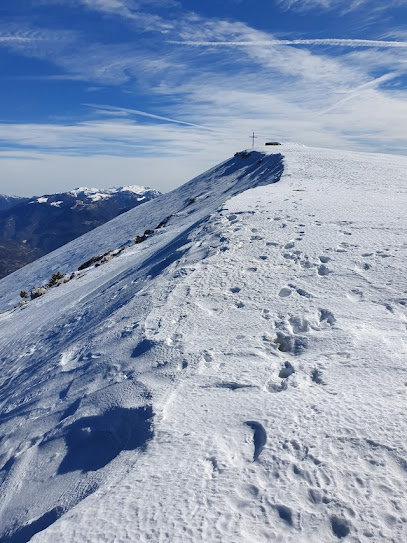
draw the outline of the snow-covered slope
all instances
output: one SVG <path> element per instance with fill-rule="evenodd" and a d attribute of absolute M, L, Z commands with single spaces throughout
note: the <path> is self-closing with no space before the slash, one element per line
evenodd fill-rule
<path fill-rule="evenodd" d="M 312 149 L 284 144 L 277 154 L 236 156 L 179 189 L 131 211 L 1 281 L 1 296 L 11 304 L 14 292 L 44 283 L 53 271 L 71 272 L 93 255 L 124 246 L 128 248 L 100 267 L 90 266 L 67 282 L 20 308 L 0 314 L 1 397 L 0 518 L 2 541 L 9 542 L 162 542 L 316 542 L 347 541 L 400 542 L 407 539 L 406 497 L 407 487 L 405 432 L 407 299 L 406 274 L 406 158 Z M 137 234 L 145 241 L 131 245 Z"/>
<path fill-rule="evenodd" d="M 7 281 L 0 281 L 0 311 L 17 303 L 20 290 L 29 290 L 47 282 L 54 272 L 69 273 L 94 256 L 110 250 L 126 246 L 134 240 L 137 235 L 141 235 L 148 229 L 153 229 L 172 215 L 176 215 L 175 219 L 171 218 L 171 223 L 176 223 L 170 230 L 166 229 L 164 240 L 160 239 L 165 245 L 174 233 L 191 227 L 214 211 L 228 198 L 251 187 L 278 180 L 283 168 L 281 154 L 272 155 L 258 165 L 262 155 L 258 152 L 245 159 L 238 156 L 219 165 L 176 190 L 145 203 L 139 208 L 135 208 L 123 215 L 109 221 L 109 225 L 104 225 L 45 256 L 29 266 L 17 271 Z M 197 204 L 193 206 L 191 200 L 197 200 Z M 154 243 L 153 252 L 157 252 L 157 247 Z"/>

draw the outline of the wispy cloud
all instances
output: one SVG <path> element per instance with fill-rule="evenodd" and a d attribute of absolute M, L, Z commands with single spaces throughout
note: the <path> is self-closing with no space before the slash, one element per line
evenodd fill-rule
<path fill-rule="evenodd" d="M 16 36 L 0 36 L 0 43 L 3 42 L 23 42 L 32 41 L 35 39 L 33 38 L 24 37 Z"/>
<path fill-rule="evenodd" d="M 144 53 L 130 44 L 106 44 L 89 41 L 79 33 L 66 31 L 57 32 L 42 30 L 29 39 L 0 40 L 0 46 L 6 47 L 16 53 L 28 57 L 46 61 L 57 69 L 55 73 L 40 77 L 51 80 L 72 80 L 116 86 L 132 81 L 136 81 L 140 77 L 146 79 L 157 71 L 161 71 L 159 53 L 154 64 L 152 56 L 148 58 Z"/>
<path fill-rule="evenodd" d="M 318 8 L 319 9 L 333 10 L 333 9 L 341 11 L 345 13 L 356 10 L 363 7 L 382 11 L 383 10 L 387 10 L 405 4 L 404 0 L 388 0 L 384 3 L 380 0 L 278 0 L 279 5 L 284 9 L 289 10 L 294 9 L 292 10 L 304 11 Z"/>
<path fill-rule="evenodd" d="M 162 8 L 179 6 L 181 4 L 175 0 L 43 0 L 43 2 L 50 3 L 61 3 L 82 5 L 92 10 L 113 13 L 117 15 L 126 16 L 132 18 L 133 14 L 143 9 L 147 8 L 149 9 L 158 7 Z"/>
<path fill-rule="evenodd" d="M 108 16 L 117 17 L 124 19 L 131 23 L 136 25 L 144 31 L 153 30 L 163 32 L 167 32 L 174 27 L 173 23 L 168 19 L 157 13 L 156 8 L 159 7 L 160 9 L 177 7 L 181 4 L 175 0 L 77 0 L 38 0 L 43 4 L 61 4 L 71 8 L 74 7 L 82 7 Z"/>
<path fill-rule="evenodd" d="M 17 29 L 13 31 L 2 31 L 0 28 L 0 43 L 7 45 L 8 43 L 12 44 L 14 42 L 31 42 L 43 40 L 47 40 L 47 36 L 39 31 L 33 30 L 21 30 Z"/>
<path fill-rule="evenodd" d="M 165 122 L 157 123 L 153 122 L 140 124 L 130 119 L 121 117 L 119 112 L 118 117 L 105 118 L 73 123 L 44 123 L 40 124 L 28 123 L 0 123 L 0 143 L 23 151 L 35 150 L 55 154 L 62 154 L 74 156 L 101 154 L 116 156 L 149 155 L 156 152 L 157 147 L 162 145 L 161 154 L 172 155 L 187 154 L 201 149 L 205 141 L 209 142 L 213 138 L 211 130 L 202 130 L 203 127 L 185 123 L 187 126 L 181 128 L 178 124 Z"/>
<path fill-rule="evenodd" d="M 320 115 L 324 115 L 336 109 L 345 103 L 353 99 L 358 97 L 366 91 L 371 89 L 375 89 L 385 82 L 390 81 L 401 75 L 399 72 L 392 72 L 376 78 L 370 81 L 355 88 L 351 91 L 346 94 L 346 96 L 328 108 L 320 112 Z"/>
<path fill-rule="evenodd" d="M 132 18 L 139 8 L 142 3 L 135 0 L 39 0 L 41 4 L 45 4 L 52 5 L 50 4 L 70 5 L 70 7 L 81 6 L 91 10 L 107 13 L 112 13 L 118 16 L 122 16 Z"/>
<path fill-rule="evenodd" d="M 88 107 L 95 108 L 99 110 L 103 110 L 108 111 L 113 113 L 116 112 L 119 114 L 123 113 L 150 118 L 163 121 L 177 124 L 181 125 L 190 126 L 201 129 L 213 131 L 214 129 L 203 125 L 170 118 L 142 111 L 129 108 L 124 108 L 106 105 L 101 105 L 85 103 L 84 105 Z"/>
<path fill-rule="evenodd" d="M 181 41 L 169 41 L 169 43 L 180 45 L 216 47 L 216 46 L 237 47 L 251 47 L 278 46 L 282 45 L 287 46 L 301 45 L 306 46 L 327 46 L 357 48 L 407 48 L 407 41 L 391 41 L 375 40 L 353 39 L 337 39 L 327 38 L 325 39 L 308 39 L 278 40 L 244 41 L 193 41 L 189 40 Z"/>

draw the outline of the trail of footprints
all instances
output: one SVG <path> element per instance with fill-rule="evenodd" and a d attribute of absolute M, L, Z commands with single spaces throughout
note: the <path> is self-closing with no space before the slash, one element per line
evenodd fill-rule
<path fill-rule="evenodd" d="M 307 333 L 319 331 L 325 328 L 330 328 L 335 325 L 335 317 L 329 310 L 320 309 L 317 316 L 310 320 L 304 317 L 291 316 L 274 322 L 274 332 L 270 334 L 265 334 L 263 339 L 267 353 L 279 356 L 283 354 L 292 360 L 284 360 L 266 384 L 266 390 L 273 393 L 283 392 L 291 386 L 297 386 L 296 371 L 294 359 L 300 355 L 307 349 L 308 343 Z M 317 260 L 313 260 L 296 248 L 296 241 L 301 241 L 305 233 L 305 224 L 299 223 L 295 237 L 284 244 L 266 240 L 258 228 L 250 228 L 249 241 L 259 245 L 259 253 L 257 257 L 259 261 L 266 261 L 270 259 L 270 255 L 261 253 L 260 245 L 272 250 L 277 249 L 285 260 L 290 261 L 304 269 L 315 270 L 318 277 L 326 277 L 332 272 L 328 264 L 332 261 L 331 257 L 322 253 Z M 281 299 L 297 296 L 307 299 L 313 298 L 311 293 L 295 284 L 289 283 L 278 291 L 278 295 Z M 225 216 L 236 232 L 244 225 L 242 220 L 244 212 L 227 214 Z M 253 429 L 254 451 L 255 461 L 262 451 L 258 449 L 258 439 L 260 423 L 251 422 L 245 423 Z M 325 384 L 321 370 L 315 367 L 310 370 L 308 378 L 310 383 L 321 385 Z M 287 217 L 274 217 L 273 219 L 282 229 L 287 228 L 287 222 L 295 222 L 295 218 Z M 240 385 L 236 383 L 217 383 L 217 387 L 226 388 L 235 391 L 251 385 Z M 266 321 L 272 320 L 273 316 L 269 309 L 264 308 L 261 315 Z M 212 364 L 211 356 L 205 352 L 203 356 L 206 367 Z M 241 290 L 239 286 L 231 286 L 228 291 L 232 294 L 239 294 Z M 247 271 L 258 272 L 258 266 L 248 266 Z M 236 307 L 243 308 L 243 302 L 236 302 Z M 261 426 L 265 441 L 267 438 L 265 430 Z M 322 226 L 321 222 L 315 220 L 316 226 Z"/>
<path fill-rule="evenodd" d="M 331 271 L 329 267 L 326 264 L 331 261 L 331 258 L 325 255 L 321 255 L 318 262 L 313 262 L 308 256 L 303 254 L 299 249 L 294 251 L 286 251 L 282 253 L 284 259 L 293 261 L 295 263 L 300 265 L 304 269 L 316 269 L 319 276 L 327 276 Z M 295 245 L 292 241 L 284 246 L 284 249 L 294 249 Z"/>
<path fill-rule="evenodd" d="M 307 349 L 308 343 L 307 333 L 311 332 L 320 331 L 335 325 L 336 320 L 332 312 L 325 309 L 320 309 L 317 318 L 312 322 L 303 317 L 298 317 L 294 316 L 274 322 L 274 330 L 273 334 L 267 333 L 263 336 L 263 341 L 268 347 L 269 354 L 278 354 L 282 353 L 293 358 L 300 356 Z M 298 383 L 295 377 L 296 371 L 293 361 L 285 360 L 276 371 L 266 384 L 266 389 L 270 392 L 275 393 L 287 390 L 289 385 L 297 387 Z M 321 370 L 314 366 L 309 376 L 310 382 L 320 385 L 325 385 Z M 263 317 L 267 319 L 271 318 L 269 310 L 263 310 Z"/>
<path fill-rule="evenodd" d="M 346 518 L 354 515 L 353 511 L 347 508 L 335 494 L 335 485 L 331 478 L 329 467 L 311 454 L 307 447 L 291 439 L 282 446 L 290 453 L 292 461 L 287 463 L 287 458 L 284 454 L 279 458 L 273 455 L 274 470 L 284 472 L 284 462 L 293 479 L 303 479 L 307 482 L 309 503 L 316 508 L 327 508 L 328 520 L 332 534 L 339 539 L 345 538 L 350 534 L 352 525 Z M 316 316 L 308 318 L 295 316 L 283 317 L 275 321 L 271 334 L 265 334 L 263 340 L 267 347 L 266 351 L 281 359 L 283 354 L 285 359 L 276 368 L 274 374 L 266 384 L 266 390 L 272 393 L 280 393 L 288 390 L 290 386 L 297 386 L 296 377 L 296 359 L 307 349 L 310 335 L 334 327 L 336 320 L 332 312 L 326 309 L 319 309 Z M 331 272 L 332 258 L 326 254 L 321 254 L 318 259 L 313 260 L 296 248 L 296 241 L 302 241 L 305 230 L 299 230 L 296 237 L 284 244 L 266 240 L 257 229 L 253 228 L 250 237 L 250 241 L 279 252 L 283 259 L 299 266 L 305 270 L 314 270 L 316 278 L 326 278 Z M 253 462 L 262 461 L 261 453 L 267 442 L 267 432 L 261 423 L 251 420 L 244 423 L 253 431 Z M 298 514 L 286 505 L 275 503 L 274 499 L 269 503 L 283 522 L 290 526 L 296 526 Z M 282 299 L 298 296 L 305 298 L 312 299 L 311 293 L 291 283 L 280 289 L 277 295 Z M 241 486 L 242 499 L 246 496 L 253 503 L 263 499 L 264 490 L 261 485 L 246 484 Z M 325 385 L 324 377 L 320 368 L 312 366 L 309 370 L 309 383 L 316 385 Z M 392 256 L 388 250 L 361 254 L 362 259 L 376 258 L 385 259 Z M 357 250 L 358 246 L 343 242 L 331 250 L 338 253 Z M 355 288 L 347 296 L 353 302 L 363 301 L 364 295 L 362 290 Z M 261 315 L 264 320 L 273 322 L 272 312 L 265 308 Z M 250 385 L 241 385 L 234 383 L 228 383 L 224 386 L 233 391 Z M 271 256 L 262 253 L 260 248 L 258 257 L 259 261 L 267 261 Z M 371 269 L 371 264 L 365 262 L 361 267 L 362 272 Z M 278 216 L 274 221 L 281 221 L 280 228 L 286 228 L 287 224 Z M 233 286 L 229 292 L 236 294 L 240 293 L 240 288 Z M 343 236 L 352 236 L 351 231 L 339 230 Z M 238 218 L 235 214 L 228 217 L 236 225 Z M 404 298 L 395 302 L 405 307 L 407 303 Z M 247 271 L 258 272 L 257 266 L 250 266 Z M 322 226 L 321 222 L 315 221 L 317 226 Z M 268 461 L 265 455 L 264 460 L 265 467 Z M 394 311 L 390 305 L 388 311 Z M 300 223 L 299 228 L 306 227 Z M 286 222 L 292 222 L 289 217 Z"/>
<path fill-rule="evenodd" d="M 274 323 L 275 335 L 266 334 L 264 340 L 270 347 L 269 351 L 274 354 L 277 349 L 277 354 L 284 353 L 291 357 L 296 357 L 304 352 L 308 345 L 307 332 L 316 331 L 334 326 L 336 319 L 330 311 L 325 309 L 320 309 L 317 318 L 312 322 L 303 317 L 292 316 Z M 326 277 L 331 273 L 330 264 L 332 257 L 322 253 L 315 261 L 296 248 L 296 241 L 301 241 L 305 233 L 305 224 L 299 223 L 295 237 L 283 245 L 270 240 L 265 242 L 266 247 L 280 250 L 281 257 L 298 265 L 305 270 L 315 270 L 318 277 Z M 276 373 L 267 383 L 266 388 L 271 392 L 281 392 L 288 389 L 289 384 L 296 385 L 295 375 L 296 371 L 292 361 L 285 360 Z M 295 296 L 311 299 L 313 294 L 294 284 L 290 283 L 278 291 L 278 296 L 283 299 Z M 309 377 L 311 382 L 320 385 L 325 385 L 321 370 L 313 367 Z M 277 216 L 272 219 L 282 228 L 287 228 L 287 222 L 296 222 L 294 218 L 288 216 L 285 218 Z M 250 242 L 264 242 L 264 238 L 257 228 L 252 228 Z M 272 319 L 271 311 L 265 308 L 262 312 L 262 318 L 268 321 Z M 238 214 L 232 214 L 227 217 L 234 225 L 239 222 Z M 259 254 L 258 259 L 265 261 L 269 259 L 269 255 Z M 237 293 L 241 290 L 237 287 L 231 287 L 230 292 Z M 256 272 L 258 267 L 249 267 L 248 271 Z M 315 221 L 316 226 L 322 227 L 321 221 Z"/>

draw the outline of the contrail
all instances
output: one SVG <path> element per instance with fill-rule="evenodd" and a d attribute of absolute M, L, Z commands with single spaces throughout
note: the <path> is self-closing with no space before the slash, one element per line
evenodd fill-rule
<path fill-rule="evenodd" d="M 132 114 L 151 118 L 168 122 L 190 126 L 202 129 L 212 131 L 216 131 L 213 129 L 205 126 L 187 122 L 153 114 L 146 112 L 138 110 L 127 108 L 122 108 L 113 106 L 103 105 L 84 103 L 85 106 L 97 109 L 102 109 L 110 111 L 124 112 Z"/>
<path fill-rule="evenodd" d="M 0 42 L 9 42 L 11 41 L 24 42 L 37 40 L 38 38 L 29 37 L 9 36 L 0 36 Z"/>
<path fill-rule="evenodd" d="M 388 41 L 372 40 L 350 39 L 298 39 L 294 40 L 273 40 L 251 41 L 170 41 L 167 43 L 192 46 L 213 46 L 236 47 L 259 46 L 297 45 L 335 46 L 340 47 L 348 47 L 352 48 L 367 47 L 394 48 L 407 48 L 407 42 L 401 41 Z"/>
<path fill-rule="evenodd" d="M 10 33 L 0 32 L 0 42 L 23 42 L 38 41 L 42 41 L 47 39 L 47 35 L 38 31 L 20 31 L 18 32 Z"/>
<path fill-rule="evenodd" d="M 401 74 L 398 72 L 391 72 L 389 73 L 374 79 L 370 81 L 355 88 L 351 91 L 343 98 L 328 108 L 318 113 L 318 115 L 324 115 L 330 112 L 335 109 L 339 106 L 349 101 L 363 93 L 366 90 L 373 88 L 375 88 L 382 83 L 398 77 Z"/>

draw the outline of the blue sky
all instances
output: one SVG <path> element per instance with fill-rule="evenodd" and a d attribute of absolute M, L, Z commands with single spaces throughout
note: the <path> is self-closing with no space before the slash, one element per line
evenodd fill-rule
<path fill-rule="evenodd" d="M 56 192 L 84 185 L 99 187 L 144 184 L 167 191 L 250 144 L 249 136 L 254 129 L 260 145 L 269 138 L 315 146 L 407 154 L 407 0 L 246 0 L 21 0 L 2 0 L 0 7 L 0 58 L 1 74 L 0 97 L 0 193 L 28 195 Z"/>

